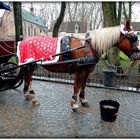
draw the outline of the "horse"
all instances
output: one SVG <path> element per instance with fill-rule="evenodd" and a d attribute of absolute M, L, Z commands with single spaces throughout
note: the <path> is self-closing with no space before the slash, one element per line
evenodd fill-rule
<path fill-rule="evenodd" d="M 90 106 L 86 98 L 85 91 L 86 86 L 86 82 L 90 73 L 94 71 L 96 65 L 100 59 L 101 55 L 106 52 L 113 47 L 116 46 L 129 57 L 132 61 L 137 60 L 140 58 L 139 44 L 137 35 L 136 35 L 131 27 L 125 27 L 125 30 L 128 32 L 124 35 L 121 31 L 121 26 L 116 26 L 114 27 L 110 27 L 98 29 L 88 32 L 89 36 L 85 39 L 74 37 L 71 36 L 67 37 L 68 43 L 67 42 L 68 48 L 67 46 L 68 52 L 67 50 L 63 51 L 61 47 L 61 53 L 59 54 L 59 58 L 58 62 L 44 65 L 40 65 L 47 70 L 52 72 L 69 73 L 73 73 L 75 74 L 73 90 L 74 90 L 71 101 L 70 100 L 71 107 L 73 111 L 78 111 L 79 109 L 79 105 L 77 100 L 78 96 L 79 96 L 81 104 L 85 107 L 89 107 Z M 32 88 L 32 75 L 34 70 L 28 73 L 25 77 L 24 82 L 24 90 L 23 88 L 24 95 L 26 100 L 31 100 L 33 105 L 38 105 L 39 103 L 37 98 L 36 98 L 34 90 Z M 32 39 L 33 41 L 33 37 L 29 37 L 28 40 Z M 23 40 L 22 43 L 25 43 L 25 40 Z M 62 47 L 62 43 L 61 41 L 61 45 Z M 54 55 L 55 56 L 58 54 Z"/>

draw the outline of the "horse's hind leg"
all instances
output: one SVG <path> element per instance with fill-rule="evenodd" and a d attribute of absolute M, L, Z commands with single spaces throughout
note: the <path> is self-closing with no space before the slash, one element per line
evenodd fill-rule
<path fill-rule="evenodd" d="M 24 90 L 23 88 L 24 92 L 24 95 L 26 100 L 32 100 L 33 105 L 39 105 L 39 103 L 35 95 L 35 93 L 32 89 L 32 73 L 34 72 L 29 72 L 25 75 L 24 82 Z"/>
<path fill-rule="evenodd" d="M 88 78 L 89 74 L 90 73 L 88 73 L 82 83 L 80 93 L 79 95 L 80 101 L 82 105 L 82 106 L 86 107 L 90 107 L 89 106 L 87 99 L 85 98 L 85 94 L 86 82 Z"/>
<path fill-rule="evenodd" d="M 30 94 L 31 88 L 31 81 L 32 83 L 31 73 L 29 73 L 25 76 L 24 81 L 24 89 L 23 90 L 25 99 L 28 100 L 32 100 L 34 96 L 34 92 L 31 92 Z"/>

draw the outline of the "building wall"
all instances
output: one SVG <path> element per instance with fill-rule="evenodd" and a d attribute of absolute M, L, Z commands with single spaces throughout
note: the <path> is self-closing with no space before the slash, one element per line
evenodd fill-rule
<path fill-rule="evenodd" d="M 13 13 L 8 11 L 5 11 L 3 16 L 1 20 L 0 29 L 0 40 L 11 40 L 15 39 L 15 31 L 14 18 Z"/>
<path fill-rule="evenodd" d="M 62 22 L 62 23 L 59 30 L 58 36 L 62 37 L 67 36 L 72 36 L 80 38 L 85 39 L 85 32 L 87 32 L 87 23 L 85 22 Z M 48 36 L 52 36 L 53 28 L 53 26 L 52 26 L 49 31 L 48 34 Z"/>
<path fill-rule="evenodd" d="M 3 17 L 1 18 L 0 29 L 0 40 L 15 40 L 15 30 L 14 17 L 13 8 L 14 7 L 10 6 L 12 10 L 12 12 L 8 11 L 5 11 Z M 41 36 L 46 36 L 47 34 L 43 29 L 41 26 L 35 24 L 24 20 L 22 25 L 23 27 L 23 38 L 26 38 L 28 36 L 36 36 L 34 35 Z"/>
<path fill-rule="evenodd" d="M 47 33 L 43 31 L 42 27 L 35 24 L 31 23 L 27 21 L 23 21 L 23 38 L 25 38 L 31 36 L 37 36 L 35 35 L 40 36 L 47 36 Z"/>
<path fill-rule="evenodd" d="M 77 37 L 80 38 L 85 39 L 85 33 L 69 33 L 63 32 L 59 32 L 58 36 L 60 37 L 71 36 Z M 48 35 L 46 35 L 52 37 L 52 32 L 48 32 Z"/>

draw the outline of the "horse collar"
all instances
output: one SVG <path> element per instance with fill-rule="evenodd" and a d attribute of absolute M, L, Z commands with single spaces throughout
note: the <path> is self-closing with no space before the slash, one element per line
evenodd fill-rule
<path fill-rule="evenodd" d="M 93 47 L 93 46 L 90 39 L 88 39 L 85 41 L 89 44 L 93 51 L 93 55 L 99 59 L 99 55 L 96 49 L 93 49 L 96 48 L 96 44 L 95 43 L 95 47 Z"/>

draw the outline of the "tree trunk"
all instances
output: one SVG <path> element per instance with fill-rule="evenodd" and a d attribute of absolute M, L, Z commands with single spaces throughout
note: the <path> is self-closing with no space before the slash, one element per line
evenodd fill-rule
<path fill-rule="evenodd" d="M 66 2 L 62 2 L 61 5 L 61 9 L 59 17 L 58 17 L 56 22 L 54 26 L 53 33 L 53 37 L 58 37 L 58 33 L 59 29 L 64 17 L 65 13 L 66 6 Z"/>
<path fill-rule="evenodd" d="M 15 27 L 16 41 L 16 46 L 17 44 L 17 43 L 23 39 L 23 35 L 22 24 L 22 15 L 21 6 L 21 2 L 13 2 L 14 15 Z"/>
<path fill-rule="evenodd" d="M 127 3 L 129 4 L 128 9 L 128 13 L 127 13 L 125 5 L 125 2 L 123 2 L 123 13 L 126 20 L 130 20 L 131 21 L 132 7 L 133 3 L 131 2 Z"/>
<path fill-rule="evenodd" d="M 119 3 L 119 7 L 120 9 L 118 11 L 118 16 L 117 18 L 116 7 L 116 2 L 102 2 L 102 6 L 104 21 L 104 27 L 107 27 L 118 26 L 120 20 L 121 10 L 120 12 L 121 8 L 121 3 Z M 107 54 L 108 62 L 110 64 L 119 64 L 119 52 L 120 52 L 117 47 L 112 48 Z M 116 59 L 111 59 L 114 58 Z"/>
<path fill-rule="evenodd" d="M 116 15 L 115 12 L 116 8 L 114 11 L 115 5 L 115 3 L 113 2 L 102 2 L 103 17 L 104 18 L 103 23 L 104 27 L 110 27 L 115 25 L 115 19 Z"/>

